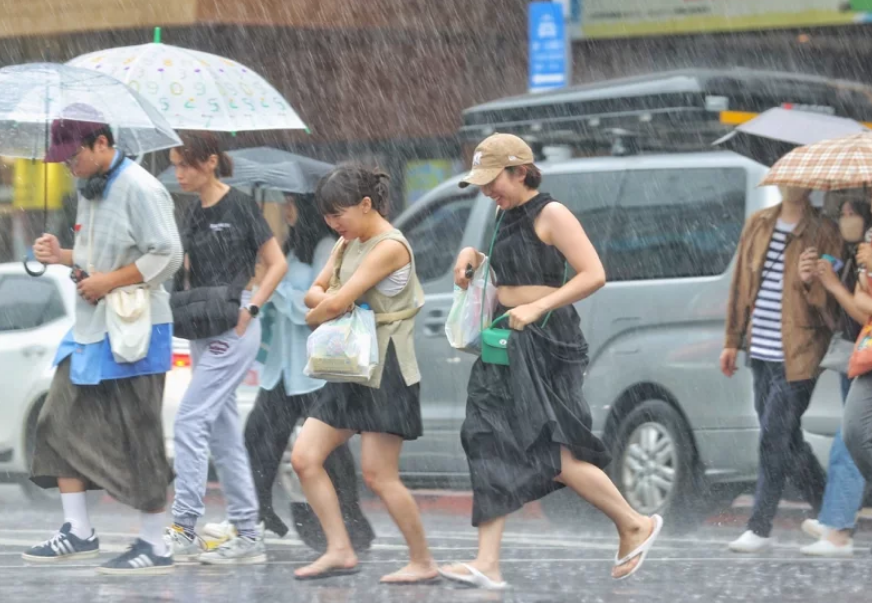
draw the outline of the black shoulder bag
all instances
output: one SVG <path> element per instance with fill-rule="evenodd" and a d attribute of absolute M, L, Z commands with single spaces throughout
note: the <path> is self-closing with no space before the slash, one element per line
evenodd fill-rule
<path fill-rule="evenodd" d="M 174 335 L 187 340 L 197 340 L 216 336 L 235 328 L 238 323 L 241 304 L 242 292 L 250 279 L 247 275 L 247 270 L 243 269 L 229 285 L 193 288 L 172 293 L 170 301 L 174 324 Z"/>

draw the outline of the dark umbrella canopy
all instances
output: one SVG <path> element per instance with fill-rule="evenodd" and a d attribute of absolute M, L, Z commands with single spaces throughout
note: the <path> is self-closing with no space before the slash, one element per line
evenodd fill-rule
<path fill-rule="evenodd" d="M 304 194 L 314 193 L 317 182 L 335 166 L 330 164 L 278 149 L 267 147 L 257 147 L 230 151 L 228 153 L 234 162 L 233 177 L 222 179 L 229 186 L 248 188 L 255 187 L 280 190 L 287 193 Z M 173 168 L 171 166 L 160 175 L 160 180 L 170 192 L 178 193 L 182 192 L 176 180 Z"/>
<path fill-rule="evenodd" d="M 798 147 L 830 139 L 843 137 L 868 131 L 865 126 L 851 119 L 804 111 L 775 108 L 768 110 L 737 128 L 729 134 L 714 142 L 713 145 L 738 153 L 768 166 L 772 165 L 783 156 Z"/>

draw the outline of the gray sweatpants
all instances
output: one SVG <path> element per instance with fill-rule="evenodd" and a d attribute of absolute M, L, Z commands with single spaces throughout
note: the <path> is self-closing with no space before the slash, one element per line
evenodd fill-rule
<path fill-rule="evenodd" d="M 847 398 L 844 410 L 842 432 L 844 442 L 860 472 L 868 483 L 872 483 L 872 374 L 866 374 L 854 379 Z"/>
<path fill-rule="evenodd" d="M 174 427 L 175 457 L 175 498 L 172 509 L 175 524 L 193 529 L 203 513 L 210 452 L 227 502 L 228 518 L 239 530 L 253 530 L 257 526 L 259 507 L 237 409 L 236 390 L 246 375 L 257 354 L 261 339 L 261 326 L 258 319 L 253 319 L 241 339 L 233 329 L 216 337 L 191 341 L 192 379 L 179 408 Z"/>

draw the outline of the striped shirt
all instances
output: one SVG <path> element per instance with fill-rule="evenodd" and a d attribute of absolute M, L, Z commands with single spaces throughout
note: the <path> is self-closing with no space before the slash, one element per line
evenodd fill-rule
<path fill-rule="evenodd" d="M 762 272 L 762 277 L 752 316 L 752 326 L 750 356 L 755 359 L 772 362 L 785 362 L 782 344 L 782 300 L 785 251 L 789 235 L 796 226 L 778 219 L 768 249 Z"/>

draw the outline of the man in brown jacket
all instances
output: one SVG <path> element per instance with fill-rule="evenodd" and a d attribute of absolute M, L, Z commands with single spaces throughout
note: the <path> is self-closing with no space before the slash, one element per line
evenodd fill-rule
<path fill-rule="evenodd" d="M 782 191 L 783 202 L 777 206 L 757 212 L 747 222 L 741 236 L 727 311 L 725 348 L 720 358 L 721 370 L 729 378 L 735 373 L 738 350 L 745 349 L 753 375 L 755 406 L 760 423 L 759 470 L 753 512 L 746 532 L 728 547 L 734 552 L 755 553 L 770 547 L 772 523 L 788 476 L 800 488 L 816 512 L 820 510 L 825 484 L 825 473 L 802 435 L 801 419 L 808 406 L 820 371 L 819 364 L 827 349 L 835 316 L 833 302 L 817 278 L 805 284 L 796 268 L 815 262 L 821 253 L 841 257 L 843 246 L 836 226 L 811 205 L 808 190 L 785 187 Z"/>

